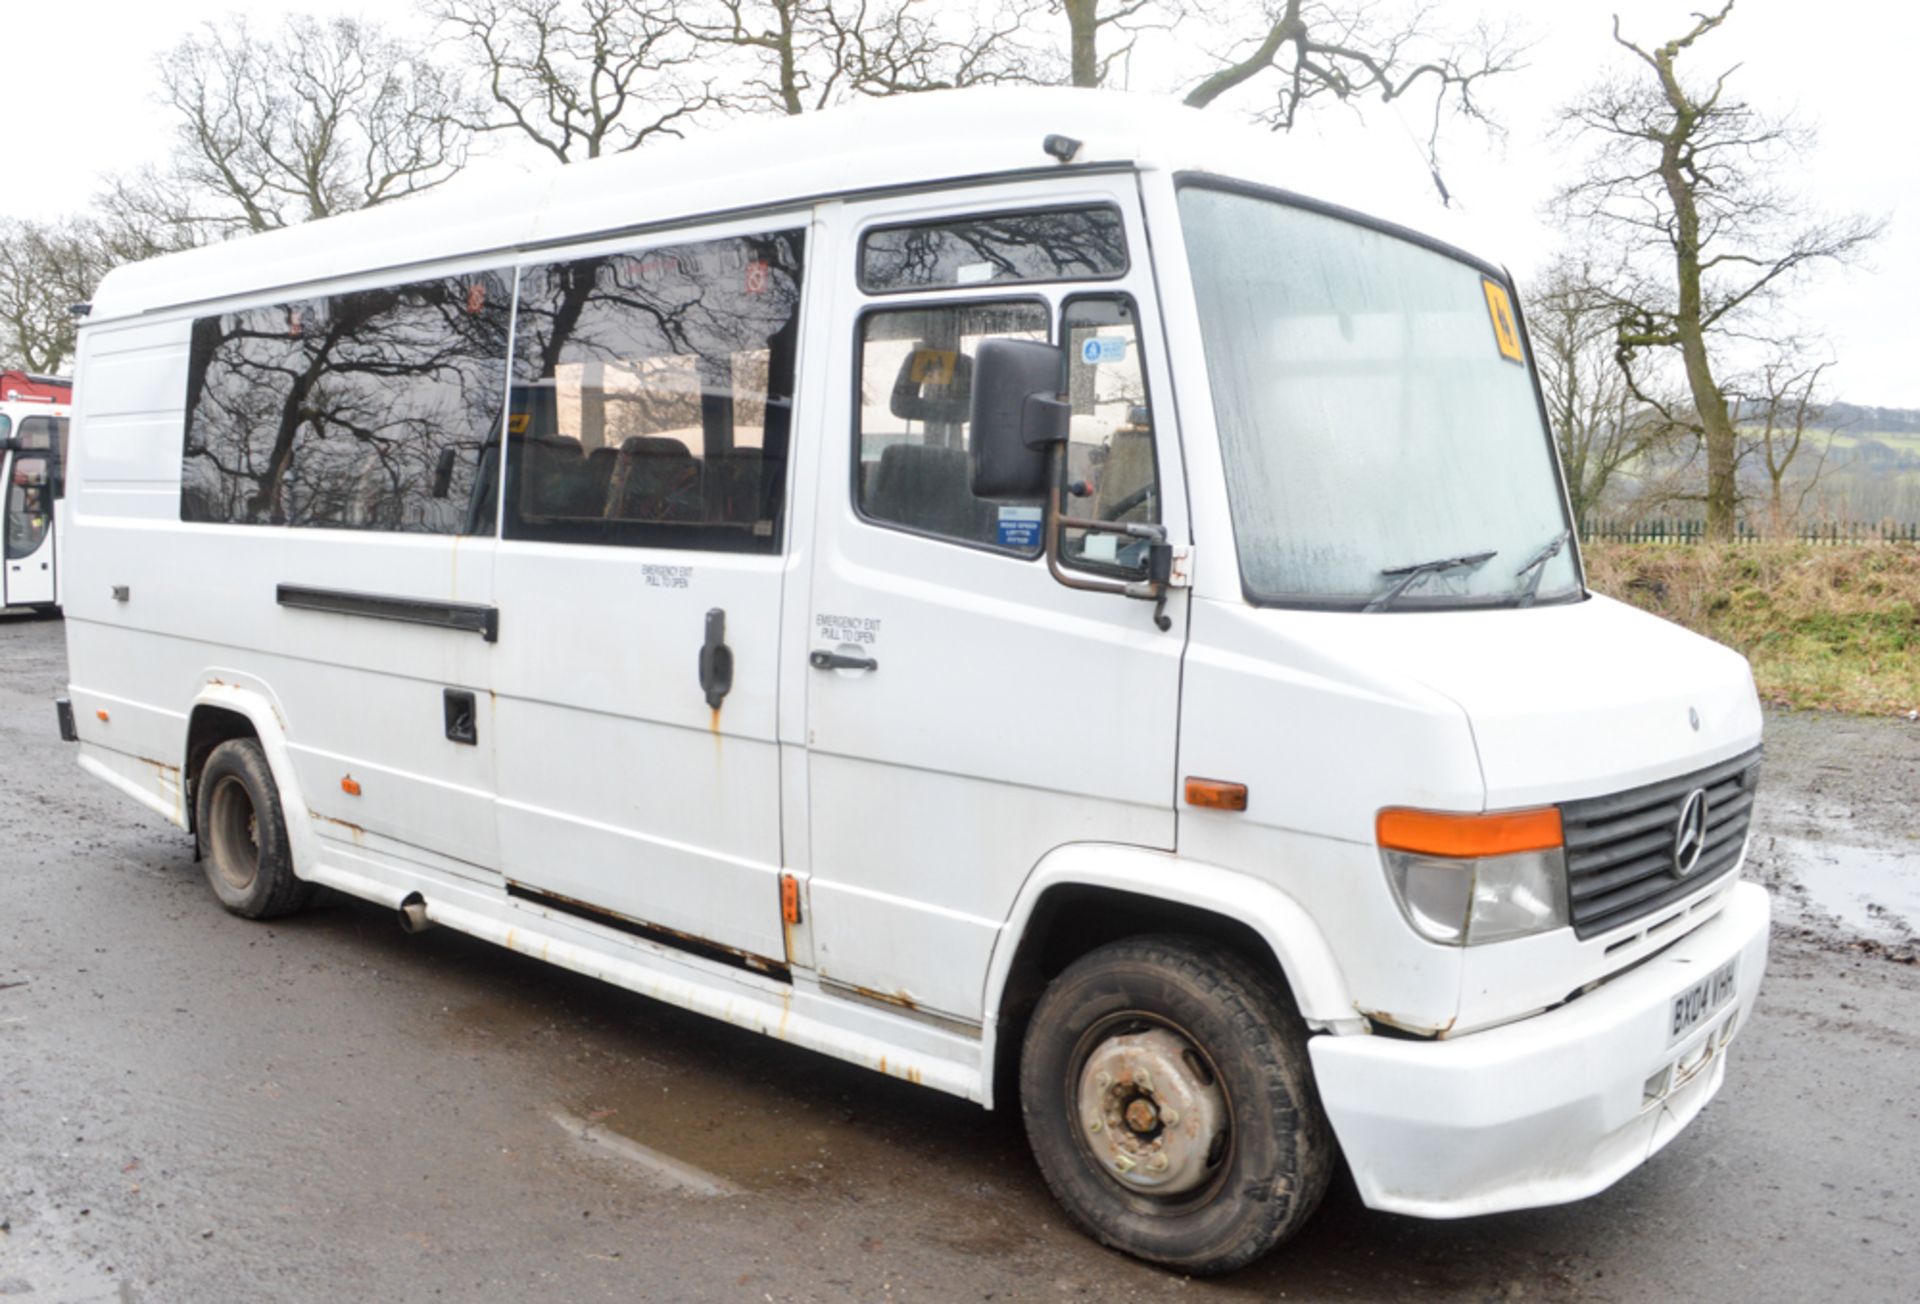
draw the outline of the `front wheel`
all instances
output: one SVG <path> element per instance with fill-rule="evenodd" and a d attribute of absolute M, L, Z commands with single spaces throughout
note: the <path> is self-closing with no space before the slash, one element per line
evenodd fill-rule
<path fill-rule="evenodd" d="M 1077 1222 L 1105 1245 L 1194 1274 L 1214 1274 L 1239 1268 L 1284 1242 L 1305 1222 L 1323 1197 L 1333 1167 L 1334 1141 L 1313 1088 L 1301 1022 L 1284 988 L 1263 970 L 1228 951 L 1179 937 L 1128 938 L 1092 951 L 1061 973 L 1045 991 L 1028 1026 L 1021 1062 L 1021 1104 L 1030 1144 L 1052 1192 Z"/>

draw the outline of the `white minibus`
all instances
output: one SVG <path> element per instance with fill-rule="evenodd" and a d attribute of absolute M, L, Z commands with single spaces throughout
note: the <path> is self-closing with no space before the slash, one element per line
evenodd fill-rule
<path fill-rule="evenodd" d="M 65 581 L 71 686 L 58 709 L 83 769 L 191 832 L 220 904 L 253 919 L 300 909 L 321 885 L 668 1002 L 1023 1117 L 1040 1169 L 1074 1220 L 1110 1246 L 1196 1274 L 1241 1266 L 1298 1230 L 1343 1158 L 1370 1207 L 1442 1219 L 1568 1201 L 1602 1190 L 1668 1143 L 1717 1091 L 1767 958 L 1769 897 L 1742 878 L 1763 722 L 1747 664 L 1733 652 L 1588 590 L 1511 278 L 1438 208 L 1369 202 L 1366 176 L 1294 165 L 1287 140 L 1145 98 L 1066 91 L 978 91 L 873 103 L 507 180 L 469 180 L 409 201 L 124 267 L 104 279 L 81 331 Z"/>

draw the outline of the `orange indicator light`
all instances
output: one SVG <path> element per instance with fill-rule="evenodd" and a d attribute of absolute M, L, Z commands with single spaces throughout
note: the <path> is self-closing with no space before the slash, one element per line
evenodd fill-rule
<path fill-rule="evenodd" d="M 1375 830 L 1380 847 L 1443 857 L 1477 857 L 1551 849 L 1563 846 L 1562 824 L 1558 807 L 1546 807 L 1538 809 L 1477 814 L 1465 814 L 1393 808 L 1380 811 Z"/>
<path fill-rule="evenodd" d="M 1243 811 L 1247 809 L 1248 791 L 1245 784 L 1190 777 L 1185 780 L 1185 800 L 1190 805 L 1201 808 L 1231 811 Z"/>

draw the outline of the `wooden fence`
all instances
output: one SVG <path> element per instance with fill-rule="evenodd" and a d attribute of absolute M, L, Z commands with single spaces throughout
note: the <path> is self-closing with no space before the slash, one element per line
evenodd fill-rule
<path fill-rule="evenodd" d="M 1879 522 L 1875 523 L 1809 523 L 1792 529 L 1784 535 L 1767 534 L 1741 521 L 1734 536 L 1739 543 L 1780 537 L 1811 544 L 1920 543 L 1920 523 Z M 1700 520 L 1658 519 L 1635 522 L 1612 520 L 1590 520 L 1581 531 L 1582 540 L 1591 541 L 1669 544 L 1699 543 L 1705 537 L 1705 522 Z"/>

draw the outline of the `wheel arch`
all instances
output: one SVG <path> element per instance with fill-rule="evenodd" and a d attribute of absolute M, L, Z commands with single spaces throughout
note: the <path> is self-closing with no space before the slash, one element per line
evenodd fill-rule
<path fill-rule="evenodd" d="M 318 848 L 307 805 L 301 793 L 289 749 L 283 716 L 277 703 L 263 686 L 214 677 L 203 684 L 190 705 L 182 773 L 190 828 L 197 826 L 198 780 L 207 759 L 220 744 L 235 738 L 252 737 L 261 747 L 278 791 L 296 878 L 309 879 L 318 861 Z"/>
<path fill-rule="evenodd" d="M 1049 855 L 1029 876 L 997 941 L 989 964 L 984 999 L 987 1016 L 982 1083 L 987 1105 L 1014 1080 L 1026 1021 L 1047 982 L 1080 955 L 1118 938 L 1147 933 L 1176 933 L 1214 940 L 1271 969 L 1288 988 L 1310 1029 L 1348 1031 L 1361 1025 L 1338 964 L 1322 933 L 1299 903 L 1274 885 L 1237 872 L 1142 848 L 1085 845 L 1062 848 Z"/>

